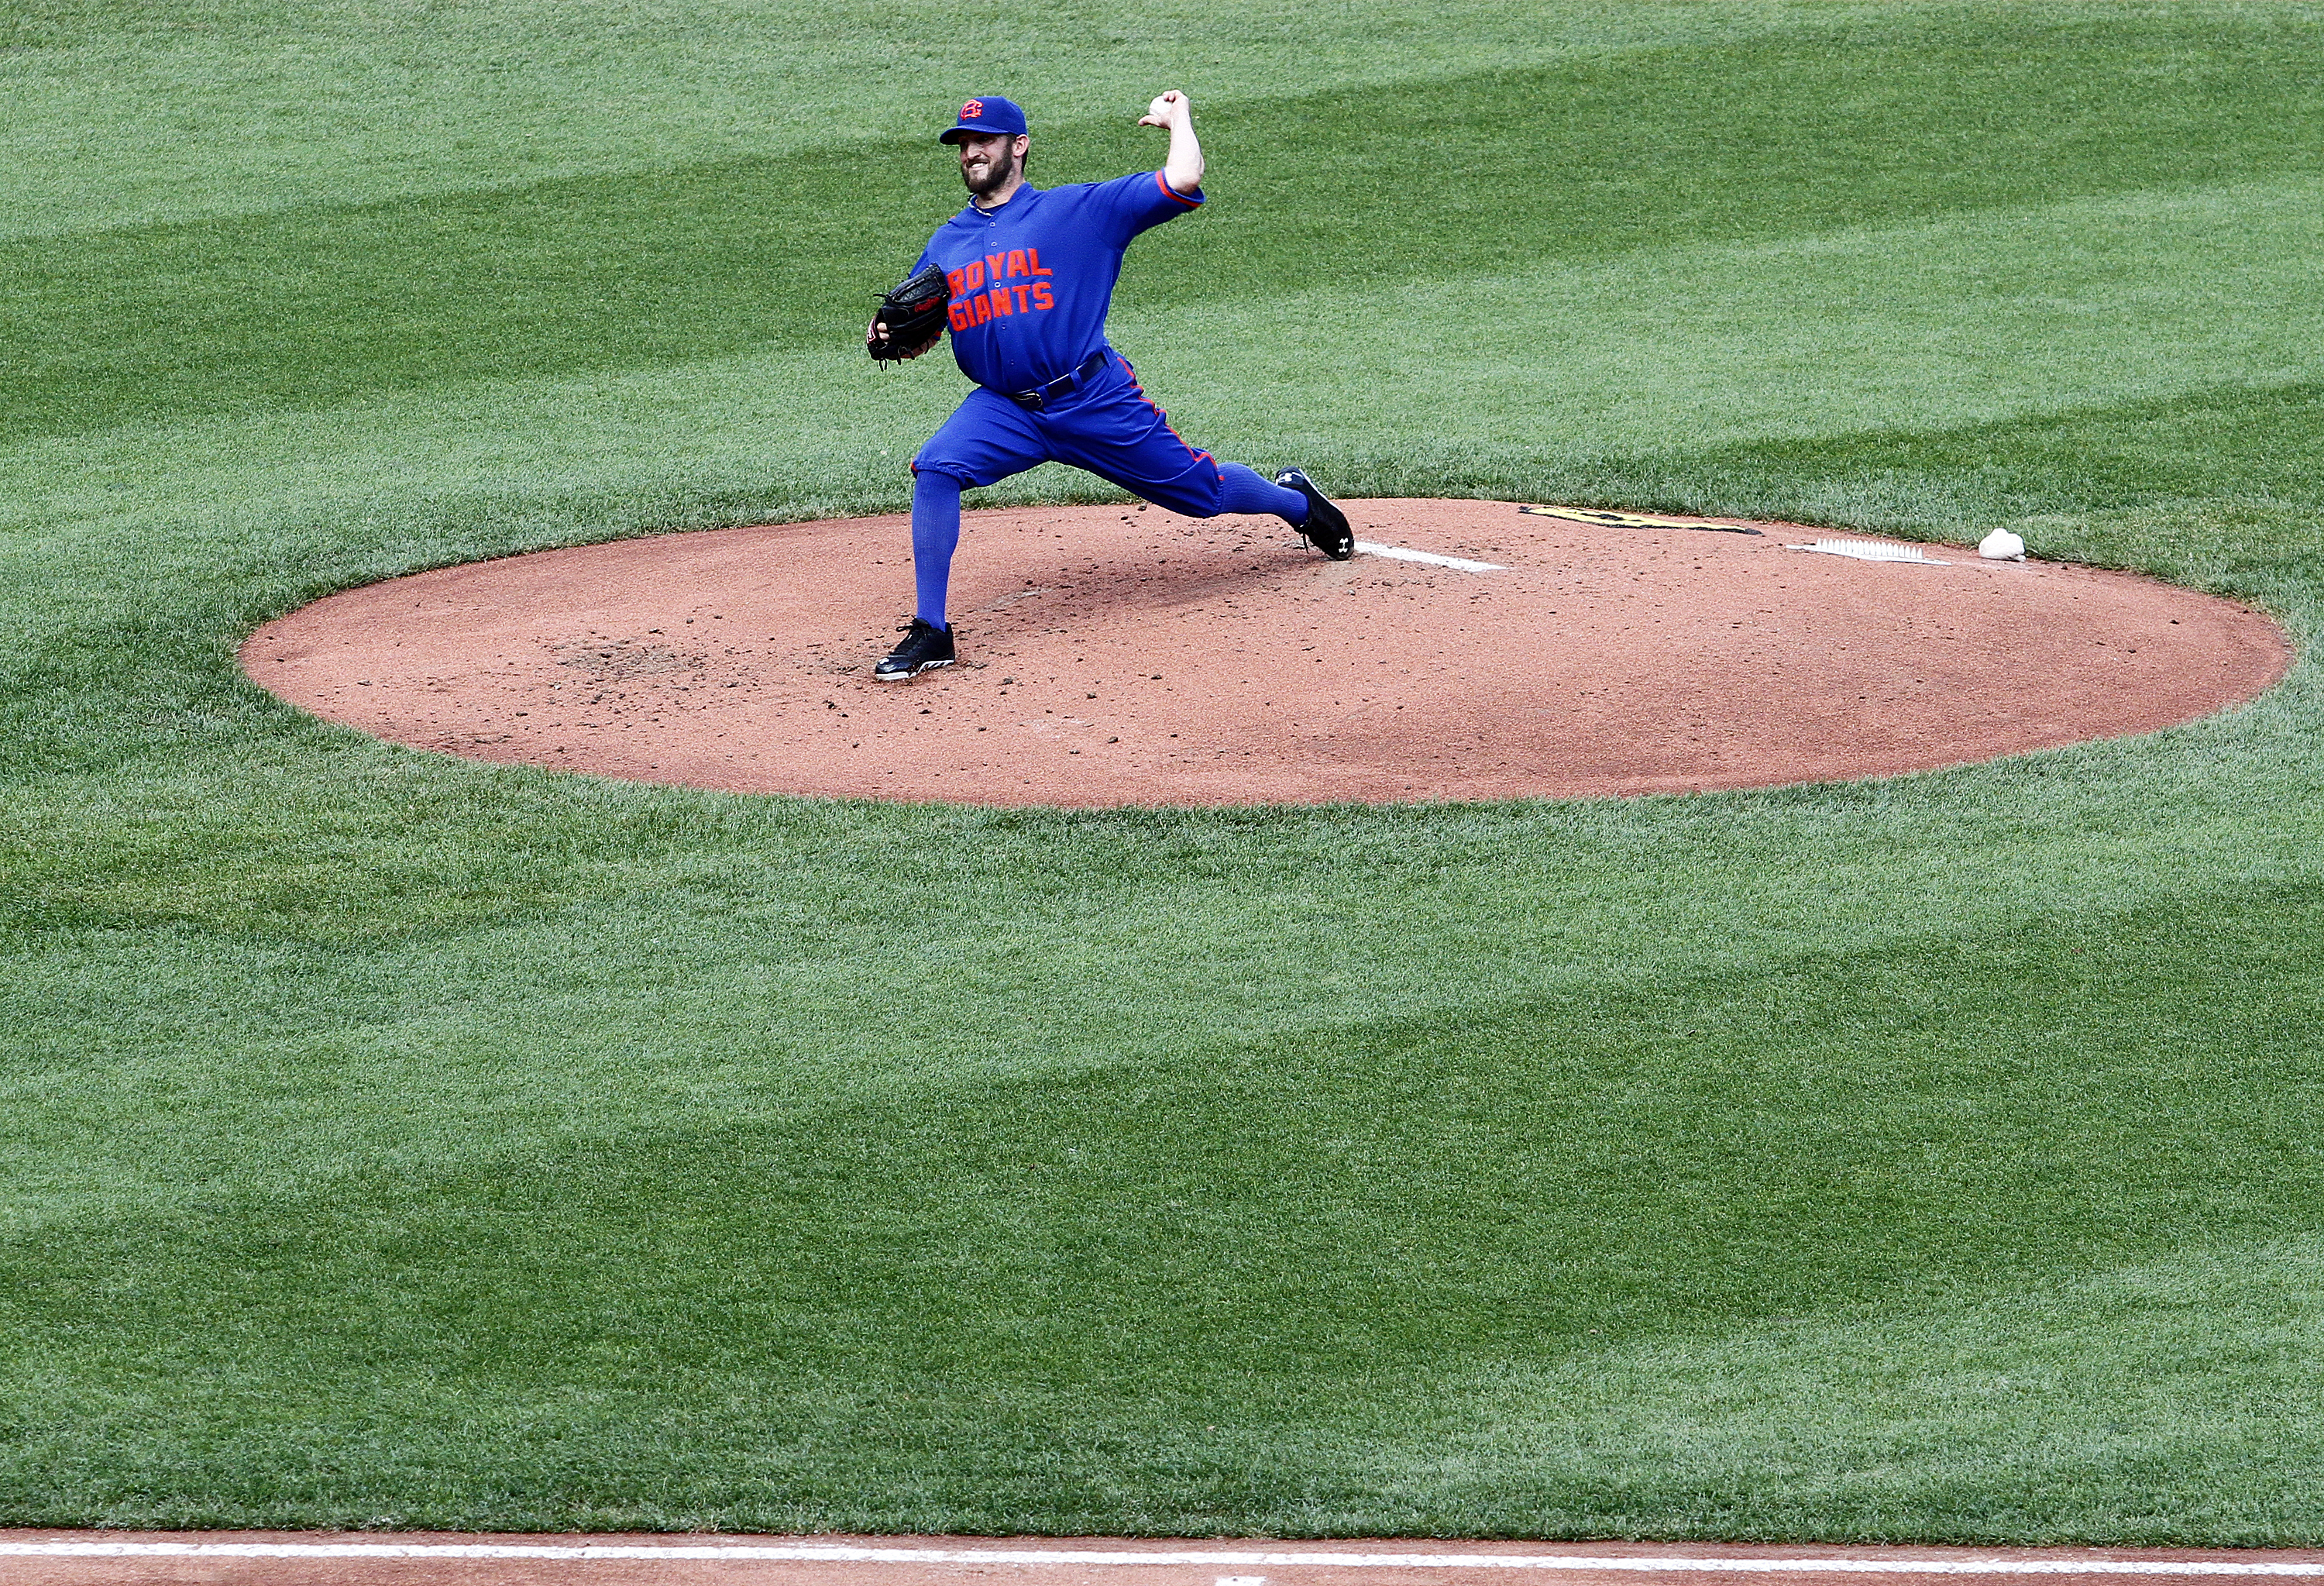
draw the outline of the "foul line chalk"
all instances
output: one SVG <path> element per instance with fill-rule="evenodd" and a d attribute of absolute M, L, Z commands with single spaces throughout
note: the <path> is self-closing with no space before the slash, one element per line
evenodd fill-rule
<path fill-rule="evenodd" d="M 1357 541 L 1352 548 L 1357 553 L 1443 567 L 1462 571 L 1480 573 L 1507 570 L 1500 565 L 1452 557 L 1399 547 Z"/>
<path fill-rule="evenodd" d="M 2324 1577 L 2324 1563 L 2299 1563 L 1991 1558 L 1726 1557 L 1213 1550 L 1174 1552 L 1106 1552 L 1072 1549 L 872 1547 L 826 1544 L 734 1545 L 162 1542 L 0 1542 L 0 1556 L 26 1557 L 393 1559 L 616 1560 L 1122 1566 L 1241 1566 L 1504 1570 L 1644 1572 L 1874 1574 L 1951 1576 L 2045 1576 Z"/>

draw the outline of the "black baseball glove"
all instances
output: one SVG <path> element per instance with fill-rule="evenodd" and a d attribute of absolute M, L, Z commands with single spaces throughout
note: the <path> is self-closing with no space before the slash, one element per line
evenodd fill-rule
<path fill-rule="evenodd" d="M 951 292 L 944 272 L 932 264 L 886 293 L 866 337 L 867 351 L 875 361 L 889 362 L 916 357 L 934 347 L 945 330 Z"/>

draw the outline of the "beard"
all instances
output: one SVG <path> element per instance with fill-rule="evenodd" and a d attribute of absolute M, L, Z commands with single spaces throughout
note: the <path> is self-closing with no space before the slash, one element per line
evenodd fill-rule
<path fill-rule="evenodd" d="M 1002 149 L 980 171 L 964 164 L 962 173 L 964 185 L 973 197 L 980 198 L 990 198 L 1003 188 L 1019 168 L 1019 161 L 1012 150 Z"/>

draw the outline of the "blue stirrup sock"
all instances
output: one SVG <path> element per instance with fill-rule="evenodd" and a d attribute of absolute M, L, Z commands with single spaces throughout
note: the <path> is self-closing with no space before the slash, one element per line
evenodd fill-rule
<path fill-rule="evenodd" d="M 960 539 L 962 484 L 945 474 L 924 472 L 916 475 L 912 512 L 912 548 L 918 616 L 939 627 L 948 627 L 945 616 L 949 569 Z"/>
<path fill-rule="evenodd" d="M 1244 465 L 1230 462 L 1218 465 L 1222 484 L 1221 512 L 1277 514 L 1296 527 L 1305 523 L 1309 510 L 1307 500 L 1300 492 L 1277 484 Z"/>

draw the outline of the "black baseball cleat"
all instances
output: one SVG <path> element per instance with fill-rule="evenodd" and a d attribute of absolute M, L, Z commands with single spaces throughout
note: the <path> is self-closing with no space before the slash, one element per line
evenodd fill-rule
<path fill-rule="evenodd" d="M 1310 505 L 1306 521 L 1298 528 L 1301 534 L 1326 557 L 1335 560 L 1349 560 L 1354 553 L 1353 533 L 1345 515 L 1317 489 L 1301 467 L 1281 469 L 1274 480 L 1277 484 L 1302 493 Z"/>
<path fill-rule="evenodd" d="M 917 615 L 903 632 L 906 635 L 890 654 L 876 664 L 873 676 L 879 680 L 907 680 L 925 671 L 955 664 L 954 633 L 950 628 L 937 627 Z"/>

